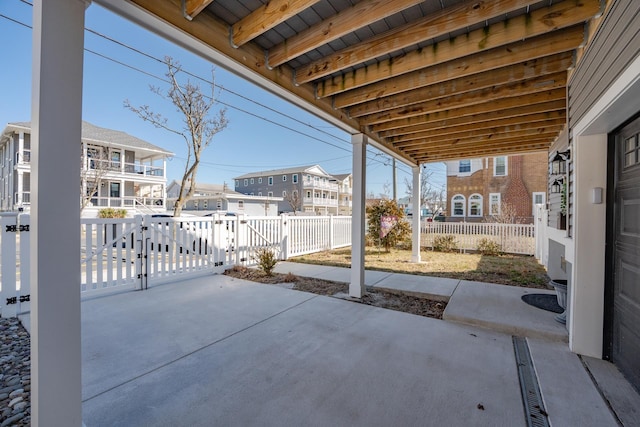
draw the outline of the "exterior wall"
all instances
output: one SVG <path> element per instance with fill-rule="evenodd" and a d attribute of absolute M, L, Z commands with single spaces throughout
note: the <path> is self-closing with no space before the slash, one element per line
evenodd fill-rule
<path fill-rule="evenodd" d="M 500 194 L 500 200 L 502 204 L 509 204 L 514 208 L 518 220 L 523 223 L 531 223 L 533 219 L 533 192 L 547 193 L 547 174 L 548 166 L 547 153 L 541 152 L 507 157 L 507 174 L 503 176 L 494 176 L 495 166 L 495 157 L 471 160 L 471 173 L 458 173 L 458 162 L 447 162 L 447 192 L 449 207 L 447 221 L 457 221 L 480 222 L 490 218 L 490 194 L 495 193 Z M 482 216 L 471 216 L 469 210 L 469 198 L 475 194 L 482 196 Z M 465 217 L 454 216 L 452 200 L 454 196 L 459 194 L 465 197 Z"/>
<path fill-rule="evenodd" d="M 607 189 L 607 135 L 640 111 L 640 34 L 637 30 L 640 17 L 640 3 L 636 0 L 619 0 L 607 3 L 609 8 L 569 80 L 569 143 L 572 149 L 571 191 L 573 203 L 569 213 L 574 217 L 574 233 L 570 234 L 552 228 L 548 229 L 550 239 L 563 246 L 568 267 L 567 277 L 569 281 L 569 313 L 568 317 L 569 345 L 572 351 L 594 357 L 603 357 L 603 347 L 605 275 L 606 217 L 607 203 L 593 204 L 590 198 L 591 189 L 597 187 Z M 552 259 L 550 254 L 549 264 L 557 263 L 558 259 Z"/>

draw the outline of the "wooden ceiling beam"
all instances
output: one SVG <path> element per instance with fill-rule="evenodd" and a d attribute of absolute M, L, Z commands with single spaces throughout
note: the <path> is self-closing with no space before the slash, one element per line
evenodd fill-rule
<path fill-rule="evenodd" d="M 388 141 L 397 141 L 393 138 L 400 138 L 397 140 L 408 140 L 412 139 L 413 135 L 422 133 L 425 137 L 428 134 L 433 136 L 442 134 L 463 132 L 478 129 L 482 129 L 507 126 L 515 126 L 524 124 L 546 122 L 546 121 L 556 123 L 560 121 L 566 122 L 566 110 L 560 110 L 510 117 L 502 117 L 497 115 L 496 112 L 486 113 L 486 120 L 483 114 L 425 123 L 418 125 L 381 132 L 380 137 Z"/>
<path fill-rule="evenodd" d="M 599 12 L 599 0 L 566 0 L 547 7 L 535 10 L 528 14 L 517 16 L 505 22 L 500 22 L 471 32 L 466 35 L 419 49 L 382 61 L 370 66 L 366 66 L 323 83 L 323 90 L 318 90 L 319 96 L 332 95 L 394 77 L 429 66 L 449 61 L 546 33 L 579 24 L 584 28 L 584 22 Z M 581 36 L 584 40 L 584 31 Z"/>
<path fill-rule="evenodd" d="M 534 152 L 547 151 L 550 145 L 548 141 L 530 141 L 529 144 L 519 145 L 521 144 L 502 147 L 469 150 L 464 152 L 452 152 L 428 155 L 428 154 L 413 157 L 415 161 L 420 164 L 464 159 L 469 158 L 477 158 L 531 153 Z"/>
<path fill-rule="evenodd" d="M 243 45 L 258 36 L 315 4 L 321 0 L 271 0 L 266 3 L 232 26 L 231 43 L 238 47 Z"/>
<path fill-rule="evenodd" d="M 379 134 L 380 132 L 396 130 L 405 130 L 405 128 L 410 128 L 406 132 L 414 130 L 429 130 L 431 125 L 438 127 L 468 123 L 472 123 L 476 120 L 480 121 L 484 121 L 529 115 L 532 114 L 561 111 L 566 112 L 566 98 L 558 92 L 554 92 L 552 99 L 535 102 L 532 98 L 527 99 L 529 102 L 525 105 L 511 105 L 491 111 L 482 111 L 474 107 L 465 108 L 457 110 L 443 111 L 416 117 L 412 117 L 393 121 L 371 126 L 372 132 Z"/>
<path fill-rule="evenodd" d="M 268 50 L 268 63 L 271 68 L 282 64 L 307 52 L 354 31 L 359 28 L 363 27 L 392 15 L 420 3 L 425 0 L 363 0 L 349 8 L 341 11 L 332 17 L 312 26 Z"/>
<path fill-rule="evenodd" d="M 470 56 L 429 67 L 422 67 L 416 71 L 362 87 L 336 94 L 334 98 L 334 104 L 336 108 L 344 108 L 357 104 L 435 84 L 515 64 L 533 61 L 537 59 L 559 54 L 569 54 L 573 57 L 572 51 L 584 41 L 584 28 L 581 24 L 561 32 L 554 32 L 479 53 Z M 334 80 L 330 81 L 323 81 L 318 84 L 317 91 L 319 98 L 337 93 L 334 87 L 338 82 Z"/>
<path fill-rule="evenodd" d="M 441 10 L 435 13 L 364 41 L 350 46 L 312 63 L 296 70 L 296 82 L 305 83 L 321 78 L 339 71 L 400 50 L 473 25 L 527 6 L 539 0 L 470 0 Z"/>
<path fill-rule="evenodd" d="M 189 20 L 195 19 L 194 18 L 211 3 L 214 1 L 212 0 L 183 0 L 183 16 Z"/>
<path fill-rule="evenodd" d="M 547 141 L 551 142 L 558 134 L 558 132 L 547 132 L 547 133 L 531 135 L 510 137 L 506 136 L 489 140 L 483 137 L 477 137 L 462 139 L 455 139 L 448 141 L 443 141 L 435 143 L 425 143 L 419 146 L 409 148 L 403 151 L 413 156 L 417 156 L 422 153 L 434 152 L 453 152 L 457 151 L 462 153 L 469 149 L 473 149 L 473 147 L 479 146 L 487 148 L 492 147 L 499 147 L 517 144 L 525 144 L 532 140 L 539 141 Z"/>
<path fill-rule="evenodd" d="M 516 98 L 516 105 L 522 105 L 526 103 L 518 100 L 528 95 L 556 90 L 560 90 L 566 96 L 567 71 L 563 72 L 499 86 L 476 90 L 444 98 L 439 98 L 416 104 L 385 111 L 360 118 L 362 124 L 370 125 L 409 117 L 418 116 L 439 111 L 455 109 L 479 104 L 483 106 L 483 111 L 491 111 L 485 108 L 486 103 L 494 103 L 498 100 Z"/>
<path fill-rule="evenodd" d="M 507 126 L 498 126 L 482 128 L 477 128 L 454 132 L 441 131 L 410 134 L 405 137 L 401 137 L 391 138 L 386 141 L 401 149 L 425 143 L 430 143 L 449 140 L 453 139 L 483 136 L 490 139 L 500 135 L 508 134 L 510 136 L 527 136 L 533 134 L 545 133 L 549 131 L 559 131 L 565 126 L 565 119 L 557 119 L 554 121 L 536 122 Z"/>
<path fill-rule="evenodd" d="M 535 77 L 539 77 L 556 73 L 566 71 L 572 63 L 572 55 L 565 53 L 558 56 L 553 55 L 549 61 L 542 59 L 505 67 L 429 86 L 400 94 L 379 99 L 350 107 L 348 111 L 351 117 L 359 117 L 404 106 L 421 103 L 427 100 L 457 95 L 467 92 L 518 82 Z"/>

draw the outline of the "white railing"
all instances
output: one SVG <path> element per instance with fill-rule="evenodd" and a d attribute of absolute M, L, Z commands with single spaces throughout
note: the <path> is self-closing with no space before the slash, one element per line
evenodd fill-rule
<path fill-rule="evenodd" d="M 308 181 L 305 180 L 303 183 L 303 188 L 305 189 L 309 189 L 309 188 L 326 190 L 338 192 L 339 190 L 339 185 L 334 183 L 328 183 L 330 182 L 323 183 L 321 180 L 320 182 Z"/>
<path fill-rule="evenodd" d="M 133 208 L 140 205 L 151 206 L 158 208 L 162 208 L 164 205 L 164 201 L 162 198 L 154 197 L 141 197 L 133 196 L 111 197 L 104 197 L 96 196 L 90 198 L 88 206 L 92 207 L 107 208 L 105 207 L 122 208 Z"/>
<path fill-rule="evenodd" d="M 87 171 L 98 170 L 106 172 L 109 171 L 125 174 L 132 174 L 145 176 L 162 177 L 164 176 L 164 168 L 162 167 L 148 165 L 137 163 L 124 162 L 115 160 L 98 159 L 86 158 L 84 167 Z"/>
<path fill-rule="evenodd" d="M 457 247 L 461 251 L 476 250 L 481 240 L 486 239 L 499 243 L 502 252 L 519 254 L 534 255 L 536 244 L 533 224 L 476 223 L 456 222 L 424 222 L 421 228 L 421 246 L 433 247 L 434 239 L 439 236 L 454 235 Z"/>
<path fill-rule="evenodd" d="M 233 265 L 256 265 L 255 252 L 262 248 L 272 248 L 283 261 L 291 256 L 331 249 L 350 245 L 351 231 L 351 217 L 329 216 L 300 217 L 284 215 L 277 217 L 252 217 L 215 215 L 211 217 L 157 217 L 137 215 L 133 218 L 115 219 L 83 218 L 81 224 L 80 261 L 81 265 L 80 292 L 83 297 L 116 292 L 145 289 L 150 286 L 194 276 L 218 273 Z M 29 214 L 3 214 L 0 218 L 2 229 L 0 236 L 0 314 L 5 318 L 29 311 Z"/>
<path fill-rule="evenodd" d="M 337 199 L 333 199 L 318 197 L 304 197 L 303 199 L 303 203 L 304 205 L 327 206 L 338 206 L 338 201 Z"/>

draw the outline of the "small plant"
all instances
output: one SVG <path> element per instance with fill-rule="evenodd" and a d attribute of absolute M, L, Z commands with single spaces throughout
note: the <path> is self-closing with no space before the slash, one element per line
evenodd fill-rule
<path fill-rule="evenodd" d="M 482 238 L 478 243 L 477 248 L 478 252 L 483 255 L 494 256 L 500 255 L 501 251 L 501 245 L 493 240 L 486 238 Z"/>
<path fill-rule="evenodd" d="M 275 251 L 269 248 L 261 248 L 256 251 L 254 258 L 257 262 L 257 267 L 262 271 L 268 276 L 271 276 L 276 265 L 278 260 L 276 256 Z"/>
<path fill-rule="evenodd" d="M 436 236 L 433 241 L 433 247 L 435 251 L 444 252 L 453 252 L 457 250 L 456 236 L 452 235 L 443 235 L 439 236 Z"/>
<path fill-rule="evenodd" d="M 127 214 L 127 213 L 126 209 L 125 209 L 104 208 L 99 210 L 98 215 L 99 218 L 125 218 Z"/>
<path fill-rule="evenodd" d="M 286 283 L 293 283 L 297 281 L 298 280 L 297 276 L 290 272 L 284 276 L 284 277 L 283 281 Z"/>

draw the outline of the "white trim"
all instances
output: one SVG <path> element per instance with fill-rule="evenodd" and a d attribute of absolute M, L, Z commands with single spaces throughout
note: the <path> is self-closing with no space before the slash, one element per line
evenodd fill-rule
<path fill-rule="evenodd" d="M 501 213 L 501 193 L 489 193 L 489 210 L 488 215 L 493 216 L 499 216 Z M 497 213 L 494 213 L 492 208 L 494 204 L 493 201 L 493 197 L 497 195 Z"/>
<path fill-rule="evenodd" d="M 501 177 L 508 176 L 508 156 L 497 156 L 493 158 L 493 176 L 496 177 Z M 497 160 L 503 158 L 504 158 L 504 174 L 502 174 L 498 175 L 496 171 L 497 169 Z"/>
<path fill-rule="evenodd" d="M 546 205 L 546 192 L 533 192 L 532 195 L 532 215 L 535 216 L 536 208 L 536 204 Z M 540 203 L 536 203 L 536 196 L 538 196 L 539 195 L 543 196 L 542 197 L 542 202 Z"/>
<path fill-rule="evenodd" d="M 483 215 L 483 196 L 480 194 L 476 193 L 469 195 L 468 202 L 468 208 L 467 212 L 469 217 L 482 217 Z M 472 202 L 479 202 L 479 213 L 477 214 L 472 214 Z"/>

